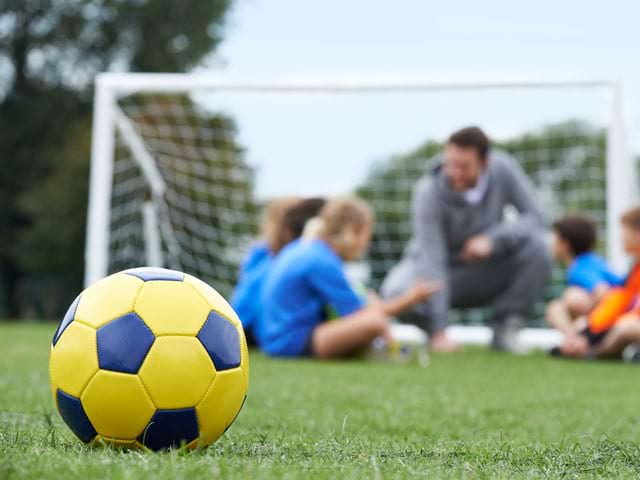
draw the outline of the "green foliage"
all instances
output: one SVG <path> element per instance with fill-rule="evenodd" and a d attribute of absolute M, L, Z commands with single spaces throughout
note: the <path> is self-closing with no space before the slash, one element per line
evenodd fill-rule
<path fill-rule="evenodd" d="M 31 314 L 24 307 L 48 296 L 44 304 L 36 306 L 36 313 L 57 316 L 65 307 L 69 298 L 80 289 L 85 222 L 81 214 L 86 207 L 90 120 L 93 77 L 96 73 L 111 69 L 139 71 L 185 71 L 213 52 L 221 40 L 225 15 L 231 4 L 230 0 L 0 0 L 0 159 L 0 314 L 16 317 Z"/>
<path fill-rule="evenodd" d="M 430 367 L 376 364 L 358 361 L 324 362 L 305 360 L 273 360 L 251 352 L 251 382 L 247 402 L 236 422 L 217 443 L 204 450 L 190 453 L 179 450 L 159 454 L 85 447 L 69 431 L 55 411 L 47 377 L 47 358 L 54 325 L 0 325 L 0 479 L 168 478 L 486 478 L 638 478 L 640 471 L 637 401 L 640 391 L 636 366 L 605 362 L 582 362 L 552 359 L 541 354 L 515 357 L 473 348 L 458 354 L 435 355 Z"/>
<path fill-rule="evenodd" d="M 184 71 L 194 66 L 221 42 L 224 16 L 231 4 L 230 0 L 0 0 L 0 24 L 2 28 L 0 39 L 0 57 L 11 62 L 13 73 L 13 86 L 8 86 L 7 91 L 30 89 L 46 90 L 63 87 L 74 90 L 89 86 L 96 73 L 114 68 L 136 71 L 155 72 L 174 72 Z"/>
<path fill-rule="evenodd" d="M 499 142 L 500 147 L 516 155 L 524 169 L 539 189 L 552 188 L 555 203 L 561 205 L 560 210 L 571 212 L 587 212 L 604 228 L 605 192 L 606 137 L 604 129 L 597 129 L 587 123 L 575 120 L 545 126 L 540 131 L 528 132 L 514 138 Z M 592 194 L 588 196 L 580 195 L 575 192 L 586 192 L 590 190 Z"/>
<path fill-rule="evenodd" d="M 28 95 L 16 94 L 7 97 L 0 107 L 0 159 L 0 232 L 0 312 L 4 311 L 6 315 L 19 316 L 26 299 L 22 295 L 34 285 L 27 281 L 28 272 L 33 269 L 22 261 L 34 255 L 68 255 L 69 249 L 78 247 L 83 235 L 74 243 L 64 247 L 63 251 L 54 251 L 52 245 L 56 245 L 55 238 L 64 232 L 66 226 L 63 222 L 49 232 L 51 242 L 39 235 L 44 242 L 36 243 L 28 238 L 33 224 L 57 216 L 58 198 L 50 196 L 43 209 L 38 210 L 38 218 L 26 206 L 24 197 L 37 195 L 42 192 L 43 183 L 70 162 L 87 162 L 88 150 L 79 151 L 69 149 L 68 145 L 76 140 L 77 130 L 72 128 L 77 122 L 87 132 L 89 110 L 87 106 L 78 101 L 72 92 L 55 90 L 50 92 L 33 92 Z M 76 194 L 74 202 L 86 202 L 85 187 L 78 184 L 86 179 L 80 177 L 60 185 L 60 195 L 67 196 Z M 67 263 L 62 271 L 79 268 Z M 78 228 L 83 228 L 83 219 Z M 74 160 L 73 155 L 81 157 Z"/>
<path fill-rule="evenodd" d="M 90 147 L 90 131 L 85 127 L 89 122 L 88 116 L 67 124 L 69 129 L 63 137 L 67 142 L 56 151 L 51 152 L 51 171 L 37 186 L 20 197 L 20 208 L 31 220 L 29 227 L 19 232 L 16 258 L 24 270 L 25 276 L 24 288 L 19 298 L 19 309 L 25 316 L 40 318 L 52 318 L 71 303 L 83 281 L 84 269 L 84 244 L 89 178 L 89 162 L 85 159 Z"/>

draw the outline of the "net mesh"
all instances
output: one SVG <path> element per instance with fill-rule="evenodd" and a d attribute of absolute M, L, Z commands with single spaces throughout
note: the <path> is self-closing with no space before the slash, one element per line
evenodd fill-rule
<path fill-rule="evenodd" d="M 110 253 L 110 272 L 146 263 L 142 211 L 146 201 L 152 201 L 158 219 L 164 262 L 166 266 L 191 273 L 216 286 L 226 296 L 231 292 L 241 255 L 256 232 L 258 206 L 253 195 L 254 174 L 245 161 L 243 150 L 237 145 L 235 124 L 228 118 L 211 113 L 198 106 L 187 96 L 145 96 L 128 97 L 120 100 L 119 105 L 145 146 L 166 185 L 166 191 L 160 196 L 154 194 L 127 141 L 120 131 L 118 135 L 114 167 L 114 182 L 112 198 Z"/>
<path fill-rule="evenodd" d="M 136 94 L 119 99 L 118 105 L 142 142 L 166 185 L 166 191 L 161 195 L 154 194 L 127 139 L 119 132 L 117 136 L 112 197 L 109 268 L 111 272 L 146 263 L 143 227 L 143 210 L 145 203 L 151 201 L 158 218 L 164 264 L 193 274 L 212 284 L 225 295 L 231 294 L 242 257 L 256 234 L 262 203 L 256 197 L 255 172 L 238 142 L 238 132 L 233 119 L 204 107 L 189 95 L 164 95 Z M 595 220 L 601 234 L 605 226 L 605 134 L 601 127 L 578 121 L 566 121 L 544 126 L 499 141 L 498 146 L 514 155 L 533 182 L 546 219 L 550 221 L 568 212 L 584 212 Z M 443 144 L 429 141 L 413 151 L 376 162 L 354 191 L 370 202 L 376 214 L 376 226 L 367 262 L 370 268 L 372 287 L 378 287 L 387 272 L 400 258 L 411 235 L 410 202 L 412 188 L 419 178 L 434 167 Z M 457 313 L 454 322 L 481 323 L 487 314 L 483 309 Z M 562 284 L 563 272 L 556 266 L 546 297 L 557 294 Z M 541 322 L 542 303 L 534 316 Z"/>

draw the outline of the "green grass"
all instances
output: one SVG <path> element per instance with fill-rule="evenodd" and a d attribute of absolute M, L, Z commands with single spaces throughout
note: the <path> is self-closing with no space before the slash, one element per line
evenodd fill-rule
<path fill-rule="evenodd" d="M 92 478 L 404 478 L 427 477 L 481 478 L 600 477 L 637 478 L 640 474 L 640 372 L 637 367 L 612 363 L 590 364 L 549 359 L 541 355 L 512 357 L 474 348 L 459 354 L 434 356 L 430 368 L 351 362 L 274 361 L 253 352 L 250 390 L 247 404 L 236 422 L 219 442 L 201 452 L 174 451 L 160 454 L 85 447 L 69 433 L 54 409 L 48 385 L 47 370 L 49 343 L 54 326 L 45 324 L 0 324 L 0 479 L 59 478 L 66 480 Z"/>

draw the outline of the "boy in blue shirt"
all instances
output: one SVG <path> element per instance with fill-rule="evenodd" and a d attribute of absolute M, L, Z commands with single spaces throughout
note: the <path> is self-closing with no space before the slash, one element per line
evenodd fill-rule
<path fill-rule="evenodd" d="M 274 262 L 266 278 L 262 292 L 263 317 L 260 329 L 256 332 L 259 346 L 269 355 L 290 357 L 305 356 L 320 358 L 336 358 L 351 354 L 367 346 L 374 338 L 381 337 L 392 343 L 389 331 L 389 317 L 424 300 L 438 290 L 439 285 L 420 282 L 404 294 L 383 303 L 376 296 L 371 296 L 366 304 L 350 285 L 344 271 L 343 262 L 358 259 L 366 250 L 370 240 L 373 218 L 371 211 L 365 203 L 354 198 L 330 200 L 321 212 L 321 226 L 318 239 L 295 241 L 285 248 Z M 330 306 L 339 317 L 332 321 L 326 321 L 326 306 Z"/>
<path fill-rule="evenodd" d="M 561 297 L 551 302 L 547 308 L 547 319 L 550 325 L 559 330 L 566 335 L 571 335 L 585 327 L 578 319 L 584 318 L 607 292 L 611 286 L 617 286 L 623 284 L 623 279 L 614 272 L 602 257 L 593 252 L 596 242 L 596 230 L 594 224 L 589 219 L 582 216 L 567 216 L 555 222 L 552 227 L 554 235 L 553 250 L 554 258 L 567 267 L 566 277 L 567 287 Z"/>

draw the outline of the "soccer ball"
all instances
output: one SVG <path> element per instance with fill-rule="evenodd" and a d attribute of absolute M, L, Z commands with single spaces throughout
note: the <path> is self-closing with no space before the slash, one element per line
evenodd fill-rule
<path fill-rule="evenodd" d="M 177 271 L 155 268 L 135 268 L 111 275 L 86 288 L 74 301 L 54 334 L 50 358 L 50 377 L 53 396 L 58 410 L 66 424 L 85 443 L 107 443 L 158 450 L 185 445 L 190 448 L 205 446 L 217 440 L 233 422 L 244 403 L 248 386 L 248 351 L 241 323 L 230 305 L 211 287 L 194 277 Z"/>

